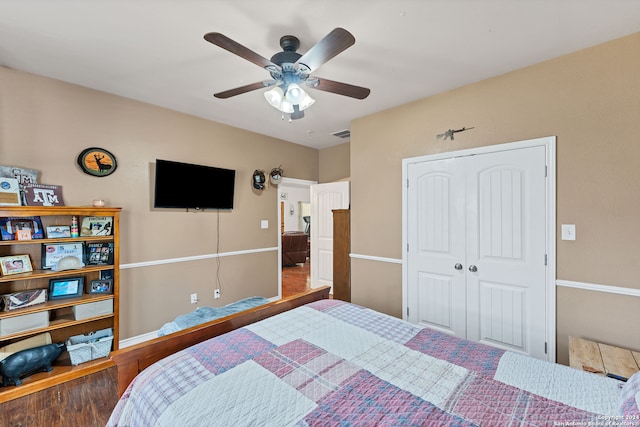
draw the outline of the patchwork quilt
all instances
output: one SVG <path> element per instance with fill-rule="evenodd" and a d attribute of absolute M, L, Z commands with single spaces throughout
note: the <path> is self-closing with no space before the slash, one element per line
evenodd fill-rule
<path fill-rule="evenodd" d="M 621 385 L 619 381 L 453 337 L 427 328 L 423 328 L 363 307 L 335 300 L 322 300 L 281 314 L 201 343 L 161 360 L 138 375 L 121 398 L 110 418 L 107 426 L 260 426 L 507 426 L 640 425 L 640 419 L 621 418 Z"/>

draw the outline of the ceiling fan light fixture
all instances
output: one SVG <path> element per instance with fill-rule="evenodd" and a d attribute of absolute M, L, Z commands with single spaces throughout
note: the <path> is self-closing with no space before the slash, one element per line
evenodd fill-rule
<path fill-rule="evenodd" d="M 275 108 L 280 110 L 280 107 L 284 99 L 284 92 L 280 86 L 277 86 L 265 92 L 264 93 L 265 98 L 270 105 Z"/>
<path fill-rule="evenodd" d="M 297 53 L 300 44 L 298 39 L 294 36 L 289 35 L 283 36 L 280 40 L 281 51 L 272 56 L 271 60 L 265 58 L 219 32 L 211 32 L 204 35 L 205 40 L 226 50 L 264 69 L 270 73 L 273 80 L 253 83 L 214 94 L 215 98 L 224 99 L 259 89 L 275 86 L 263 94 L 267 102 L 282 113 L 292 115 L 289 119 L 298 119 L 304 117 L 303 110 L 314 104 L 315 100 L 308 95 L 301 87 L 302 82 L 308 87 L 357 99 L 365 99 L 370 93 L 370 89 L 348 84 L 310 76 L 319 67 L 354 44 L 356 39 L 345 29 L 338 27 L 333 30 L 303 54 Z"/>
<path fill-rule="evenodd" d="M 301 102 L 297 105 L 299 105 L 299 109 L 302 111 L 306 109 L 315 103 L 315 101 L 312 97 L 305 93 L 305 95 Z"/>
<path fill-rule="evenodd" d="M 285 98 L 293 105 L 299 105 L 306 95 L 307 96 L 306 92 L 296 83 L 290 83 L 287 87 L 287 89 L 285 94 Z"/>
<path fill-rule="evenodd" d="M 283 99 L 279 107 L 278 106 L 279 111 L 284 112 L 282 113 L 287 113 L 289 114 L 294 112 L 294 106 L 285 99 Z"/>

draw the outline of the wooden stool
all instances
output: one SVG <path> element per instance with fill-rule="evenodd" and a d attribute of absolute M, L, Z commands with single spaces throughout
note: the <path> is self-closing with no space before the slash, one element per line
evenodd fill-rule
<path fill-rule="evenodd" d="M 640 352 L 633 351 L 579 338 L 569 337 L 569 352 L 570 366 L 577 369 L 581 369 L 586 371 L 605 376 L 622 377 L 617 379 L 627 379 L 640 370 Z"/>

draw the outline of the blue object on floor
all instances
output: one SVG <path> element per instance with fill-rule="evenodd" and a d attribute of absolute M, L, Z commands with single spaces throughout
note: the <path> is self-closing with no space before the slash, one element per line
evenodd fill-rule
<path fill-rule="evenodd" d="M 250 297 L 219 308 L 211 307 L 199 307 L 193 312 L 178 316 L 173 322 L 166 323 L 158 332 L 158 336 L 162 336 L 203 323 L 230 315 L 242 311 L 268 303 L 268 299 L 261 297 Z"/>

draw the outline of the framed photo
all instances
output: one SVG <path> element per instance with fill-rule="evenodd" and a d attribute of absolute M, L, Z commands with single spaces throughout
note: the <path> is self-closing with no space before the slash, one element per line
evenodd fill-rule
<path fill-rule="evenodd" d="M 39 216 L 34 216 L 30 217 L 10 217 L 0 218 L 0 232 L 1 240 L 17 240 L 17 235 L 19 230 L 29 230 L 31 234 L 31 239 L 42 239 L 44 236 L 42 224 L 41 220 Z"/>
<path fill-rule="evenodd" d="M 83 292 L 84 281 L 84 277 L 77 277 L 73 278 L 69 278 L 51 279 L 49 283 L 49 300 L 71 298 L 81 296 Z"/>
<path fill-rule="evenodd" d="M 71 230 L 70 226 L 64 225 L 55 225 L 53 226 L 46 226 L 46 232 L 47 238 L 67 238 L 71 237 Z"/>
<path fill-rule="evenodd" d="M 80 236 L 107 236 L 112 234 L 113 222 L 113 217 L 84 217 L 82 221 Z"/>
<path fill-rule="evenodd" d="M 29 256 L 30 255 L 16 255 L 10 256 L 0 257 L 0 268 L 3 275 L 8 275 L 29 272 L 33 271 L 32 265 Z"/>
<path fill-rule="evenodd" d="M 113 280 L 91 280 L 90 286 L 89 293 L 94 294 L 109 294 L 113 292 Z"/>
<path fill-rule="evenodd" d="M 115 172 L 117 165 L 117 161 L 114 155 L 105 149 L 95 147 L 91 147 L 84 150 L 80 153 L 77 159 L 77 162 L 83 172 L 89 175 L 99 177 L 105 177 Z"/>
<path fill-rule="evenodd" d="M 97 243 L 87 243 L 86 246 L 86 261 L 85 261 L 87 265 L 112 265 L 114 256 L 114 244 L 111 242 L 101 242 Z"/>
<path fill-rule="evenodd" d="M 99 273 L 99 280 L 113 280 L 114 276 L 114 274 L 113 270 L 101 270 Z"/>
<path fill-rule="evenodd" d="M 81 242 L 72 242 L 68 243 L 60 243 L 42 244 L 42 269 L 56 269 L 58 263 L 61 259 L 70 257 L 77 258 L 79 264 L 83 264 L 84 256 L 84 244 Z M 79 265 L 80 268 L 83 265 Z"/>

